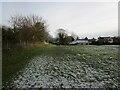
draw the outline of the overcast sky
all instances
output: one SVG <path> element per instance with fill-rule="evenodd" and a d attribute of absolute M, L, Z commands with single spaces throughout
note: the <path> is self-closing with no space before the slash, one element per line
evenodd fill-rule
<path fill-rule="evenodd" d="M 90 38 L 94 37 L 103 36 L 117 36 L 118 34 L 118 7 L 117 3 L 111 2 L 72 2 L 41 2 L 37 3 L 39 2 L 32 3 L 34 2 L 30 2 L 24 3 L 26 2 L 20 3 L 10 2 L 4 3 L 6 2 L 2 3 L 2 24 L 5 25 L 9 25 L 8 22 L 8 21 L 10 17 L 11 16 L 19 14 L 26 15 L 34 14 L 37 15 L 42 16 L 46 21 L 49 26 L 48 25 L 48 30 L 49 30 L 51 35 L 55 35 L 56 30 L 60 28 L 62 28 L 68 30 L 68 32 L 73 32 L 79 36 L 81 38 L 86 36 Z"/>

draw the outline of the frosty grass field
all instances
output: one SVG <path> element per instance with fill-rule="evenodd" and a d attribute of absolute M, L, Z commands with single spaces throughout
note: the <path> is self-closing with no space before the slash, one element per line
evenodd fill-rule
<path fill-rule="evenodd" d="M 118 76 L 118 48 L 120 47 L 114 46 L 91 46 L 87 45 L 89 46 L 50 46 L 43 48 L 47 51 L 45 52 L 44 52 L 36 56 L 32 57 L 28 64 L 26 64 L 25 68 L 20 71 L 12 78 L 13 82 L 11 84 L 12 87 L 17 88 L 59 88 L 57 87 L 62 88 L 94 88 L 114 88 L 118 87 L 118 80 L 117 82 Z M 15 76 L 17 75 L 18 77 L 16 78 Z"/>

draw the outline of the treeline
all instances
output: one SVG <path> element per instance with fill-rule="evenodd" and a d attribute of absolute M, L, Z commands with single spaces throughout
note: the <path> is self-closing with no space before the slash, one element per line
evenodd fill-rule
<path fill-rule="evenodd" d="M 2 48 L 7 50 L 20 49 L 25 47 L 29 47 L 38 46 L 45 43 L 49 43 L 61 45 L 67 45 L 71 42 L 75 40 L 76 35 L 75 34 L 73 35 L 68 35 L 67 31 L 64 29 L 59 29 L 55 32 L 57 32 L 57 36 L 54 38 L 50 35 L 47 29 L 47 25 L 45 21 L 42 17 L 34 15 L 24 16 L 20 15 L 22 16 L 12 16 L 9 21 L 9 22 L 11 26 L 7 27 L 9 26 L 3 26 L 1 27 L 2 33 Z"/>
<path fill-rule="evenodd" d="M 25 47 L 32 45 L 44 43 L 46 40 L 47 42 L 47 39 L 49 35 L 48 31 L 47 30 L 47 26 L 45 22 L 42 17 L 36 16 L 37 15 L 24 16 L 20 15 L 22 16 L 15 16 L 11 17 L 11 19 L 9 21 L 11 25 L 11 27 L 3 26 L 2 27 L 2 43 L 3 49 L 13 49 L 18 47 L 27 46 Z"/>
<path fill-rule="evenodd" d="M 66 30 L 64 29 L 58 29 L 57 32 L 57 36 L 54 38 L 50 35 L 47 29 L 47 25 L 45 21 L 42 17 L 34 15 L 25 16 L 19 15 L 21 16 L 12 16 L 9 21 L 11 25 L 12 26 L 3 26 L 1 27 L 2 33 L 2 48 L 7 50 L 9 49 L 11 50 L 16 49 L 20 49 L 24 47 L 29 47 L 38 46 L 45 43 L 50 43 L 58 45 L 69 45 L 69 43 L 76 40 L 80 40 L 78 36 L 72 33 L 73 34 L 68 34 Z M 87 37 L 83 40 L 87 40 L 91 42 L 90 44 L 94 45 L 111 44 L 120 44 L 120 37 L 100 37 L 96 40 L 95 38 L 91 39 L 88 39 Z"/>

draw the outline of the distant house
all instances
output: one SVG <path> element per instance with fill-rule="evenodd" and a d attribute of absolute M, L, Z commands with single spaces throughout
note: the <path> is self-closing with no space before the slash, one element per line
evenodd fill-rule
<path fill-rule="evenodd" d="M 79 39 L 81 40 L 76 40 L 69 43 L 69 45 L 89 45 L 90 41 L 86 40 L 83 40 Z"/>
<path fill-rule="evenodd" d="M 98 39 L 98 43 L 101 44 L 108 44 L 113 43 L 113 38 L 111 37 L 99 37 Z"/>
<path fill-rule="evenodd" d="M 113 37 L 113 43 L 119 45 L 120 45 L 120 37 Z"/>

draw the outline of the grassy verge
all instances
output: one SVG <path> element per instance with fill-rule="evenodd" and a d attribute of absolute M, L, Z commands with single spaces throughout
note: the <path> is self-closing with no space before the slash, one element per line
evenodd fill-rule
<path fill-rule="evenodd" d="M 68 46 L 63 46 L 47 45 L 43 45 L 43 46 L 31 48 L 29 49 L 24 49 L 16 51 L 3 52 L 2 61 L 2 67 L 3 65 L 2 69 L 3 73 L 2 71 L 2 78 L 3 84 L 6 82 L 11 82 L 11 78 L 19 71 L 24 68 L 24 67 L 31 59 L 32 58 L 35 56 L 43 54 L 41 55 L 45 55 L 57 57 L 61 57 L 67 54 L 67 53 L 71 54 L 75 53 L 70 51 L 72 50 L 66 49 L 64 48 L 66 47 L 70 47 Z M 72 45 L 71 47 L 73 47 Z"/>
<path fill-rule="evenodd" d="M 54 46 L 52 45 L 43 45 L 45 46 L 30 48 L 31 49 L 27 49 L 16 51 L 12 52 L 14 51 L 4 52 L 3 51 L 2 62 L 2 76 L 3 86 L 5 82 L 10 82 L 12 81 L 12 77 L 19 71 L 24 68 L 24 67 L 31 59 L 32 58 L 35 56 L 48 52 L 45 50 L 50 50 L 47 48 L 50 48 Z"/>

